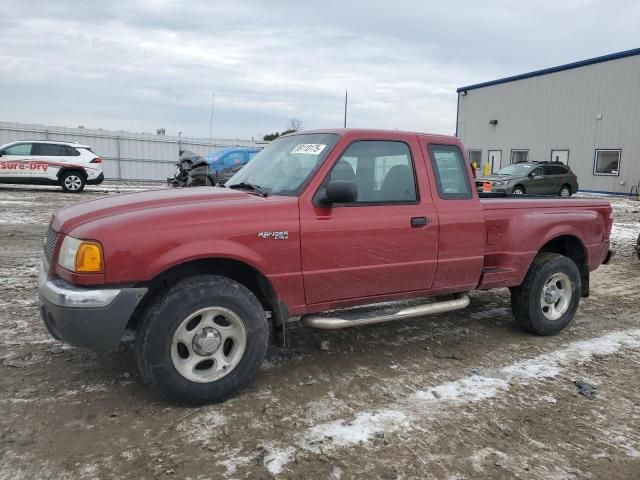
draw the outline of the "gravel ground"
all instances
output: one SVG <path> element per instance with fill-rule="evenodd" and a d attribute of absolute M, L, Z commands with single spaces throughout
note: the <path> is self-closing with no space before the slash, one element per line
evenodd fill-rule
<path fill-rule="evenodd" d="M 79 196 L 61 193 L 58 189 L 0 186 L 0 321 L 0 479 L 41 478 L 345 478 L 595 478 L 638 478 L 640 467 L 640 293 L 640 263 L 631 247 L 640 229 L 640 201 L 611 198 L 616 213 L 612 244 L 618 255 L 592 275 L 592 297 L 584 299 L 573 324 L 559 335 L 547 339 L 526 334 L 513 327 L 508 291 L 474 292 L 468 310 L 408 321 L 333 332 L 314 331 L 293 323 L 288 333 L 292 348 L 286 351 L 273 347 L 255 384 L 228 402 L 197 409 L 178 408 L 158 402 L 141 384 L 130 349 L 102 355 L 65 346 L 49 337 L 39 319 L 37 304 L 37 269 L 44 231 L 53 210 L 83 199 L 162 185 L 104 183 Z M 576 380 L 597 386 L 593 399 L 579 394 Z M 318 348 L 328 341 L 328 351 Z"/>

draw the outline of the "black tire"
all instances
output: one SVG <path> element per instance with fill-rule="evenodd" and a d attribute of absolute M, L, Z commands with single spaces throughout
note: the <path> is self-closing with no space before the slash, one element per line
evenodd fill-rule
<path fill-rule="evenodd" d="M 544 252 L 536 256 L 521 285 L 511 289 L 511 306 L 516 323 L 525 330 L 543 336 L 556 334 L 562 330 L 571 322 L 580 303 L 581 291 L 581 276 L 577 265 L 570 259 L 557 253 Z M 546 317 L 542 307 L 544 286 L 557 274 L 563 274 L 567 277 L 570 284 L 568 289 L 571 293 L 571 298 L 567 302 L 567 308 L 561 316 L 553 321 Z"/>
<path fill-rule="evenodd" d="M 566 184 L 562 186 L 559 192 L 559 196 L 564 197 L 570 197 L 572 194 L 571 186 Z"/>
<path fill-rule="evenodd" d="M 213 275 L 203 275 L 183 279 L 157 298 L 146 311 L 136 333 L 136 355 L 138 367 L 145 384 L 162 399 L 181 405 L 196 406 L 224 400 L 248 385 L 256 376 L 262 364 L 267 348 L 269 337 L 269 326 L 262 306 L 253 293 L 242 285 L 225 277 Z M 172 342 L 175 332 L 187 317 L 198 310 L 212 306 L 225 308 L 232 311 L 242 320 L 246 333 L 246 342 L 243 353 L 238 363 L 220 379 L 206 383 L 199 383 L 188 379 L 177 370 L 172 359 Z"/>
<path fill-rule="evenodd" d="M 214 184 L 213 180 L 209 176 L 201 175 L 190 177 L 187 182 L 187 186 L 190 187 L 213 186 Z"/>
<path fill-rule="evenodd" d="M 82 172 L 75 170 L 72 170 L 63 172 L 59 179 L 61 187 L 65 192 L 70 193 L 79 193 L 83 191 L 86 185 L 86 180 L 84 175 Z"/>
<path fill-rule="evenodd" d="M 526 193 L 526 189 L 521 185 L 517 185 L 513 188 L 512 193 L 515 194 L 524 194 Z"/>

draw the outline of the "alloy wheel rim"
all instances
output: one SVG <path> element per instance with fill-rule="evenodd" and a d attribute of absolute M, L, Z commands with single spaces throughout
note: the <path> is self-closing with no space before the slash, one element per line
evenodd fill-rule
<path fill-rule="evenodd" d="M 549 320 L 553 321 L 557 321 L 566 313 L 569 308 L 573 296 L 570 278 L 564 273 L 559 272 L 551 276 L 542 289 L 540 302 L 543 315 Z"/>
<path fill-rule="evenodd" d="M 74 175 L 70 175 L 65 178 L 64 182 L 67 189 L 72 190 L 74 191 L 79 189 L 81 186 L 82 182 L 80 178 L 78 176 Z"/>
<path fill-rule="evenodd" d="M 180 375 L 188 380 L 199 383 L 208 383 L 216 381 L 233 371 L 240 361 L 246 348 L 247 336 L 244 324 L 236 313 L 223 307 L 214 306 L 200 309 L 187 316 L 178 326 L 173 336 L 171 346 L 171 358 L 173 365 Z"/>

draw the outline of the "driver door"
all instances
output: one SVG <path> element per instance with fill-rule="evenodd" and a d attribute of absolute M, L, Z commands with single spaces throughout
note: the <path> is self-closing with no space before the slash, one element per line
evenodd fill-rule
<path fill-rule="evenodd" d="M 356 202 L 329 206 L 318 205 L 311 199 L 301 199 L 301 230 L 302 266 L 306 300 L 307 304 L 319 304 L 430 289 L 435 275 L 438 249 L 438 217 L 427 186 L 425 165 L 415 136 L 407 136 L 406 141 L 372 140 L 358 140 L 350 144 L 336 160 L 320 187 L 319 193 L 331 179 L 356 182 L 358 193 Z"/>
<path fill-rule="evenodd" d="M 531 194 L 542 194 L 546 193 L 545 188 L 545 178 L 543 174 L 543 168 L 539 166 L 531 170 L 531 171 L 528 175 L 527 181 L 525 185 L 526 193 Z"/>

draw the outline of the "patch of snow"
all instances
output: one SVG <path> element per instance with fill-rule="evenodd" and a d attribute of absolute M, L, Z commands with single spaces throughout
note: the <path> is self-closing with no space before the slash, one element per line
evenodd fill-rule
<path fill-rule="evenodd" d="M 640 223 L 633 224 L 631 223 L 614 223 L 611 233 L 610 238 L 612 240 L 620 241 L 621 240 L 633 240 L 637 239 L 640 232 Z"/>
<path fill-rule="evenodd" d="M 404 426 L 408 426 L 409 422 L 407 417 L 403 412 L 395 410 L 384 410 L 380 412 L 362 412 L 357 415 L 353 421 L 349 422 L 342 420 L 337 420 L 312 427 L 307 434 L 308 438 L 318 440 L 329 439 L 333 445 L 342 446 L 364 442 L 370 439 L 377 432 L 391 430 L 396 430 Z"/>
<path fill-rule="evenodd" d="M 255 460 L 248 456 L 242 456 L 235 454 L 229 456 L 227 460 L 220 461 L 217 463 L 225 467 L 225 472 L 224 476 L 228 478 L 229 477 L 233 476 L 239 467 L 247 465 Z"/>
<path fill-rule="evenodd" d="M 499 391 L 508 389 L 508 383 L 504 380 L 500 378 L 495 378 L 476 375 L 474 375 L 456 381 L 443 384 L 424 391 L 419 391 L 415 393 L 415 397 L 424 402 L 454 401 L 455 402 L 474 402 L 495 396 Z"/>
<path fill-rule="evenodd" d="M 279 474 L 282 470 L 284 466 L 292 460 L 295 452 L 294 448 L 290 447 L 282 449 L 266 447 L 268 452 L 264 459 L 264 464 L 268 471 L 274 476 Z"/>
<path fill-rule="evenodd" d="M 217 437 L 221 432 L 220 427 L 224 426 L 227 422 L 226 417 L 216 410 L 212 409 L 198 414 L 182 422 L 178 425 L 177 430 L 183 432 L 192 440 L 207 443 L 212 439 Z"/>

